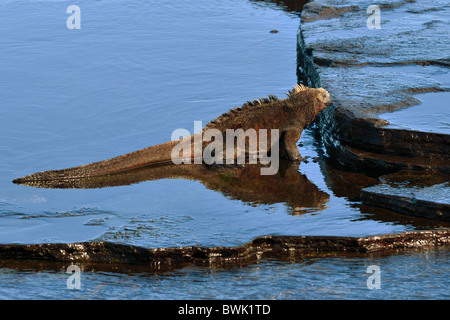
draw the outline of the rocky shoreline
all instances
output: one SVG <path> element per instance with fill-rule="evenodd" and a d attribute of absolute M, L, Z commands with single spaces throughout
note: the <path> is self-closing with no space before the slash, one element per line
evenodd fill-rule
<path fill-rule="evenodd" d="M 408 173 L 388 186 L 381 179 L 378 186 L 362 190 L 361 199 L 365 204 L 387 208 L 401 213 L 448 221 L 450 212 L 450 134 L 432 132 L 434 123 L 430 123 L 430 131 L 393 128 L 382 117 L 382 113 L 391 112 L 420 104 L 416 94 L 450 91 L 450 85 L 444 80 L 436 80 L 436 75 L 449 75 L 450 58 L 444 54 L 449 52 L 450 46 L 447 40 L 449 6 L 440 1 L 422 2 L 408 0 L 382 4 L 379 6 L 381 19 L 380 30 L 370 29 L 366 23 L 369 16 L 366 9 L 373 3 L 365 0 L 352 1 L 352 6 L 343 6 L 340 2 L 332 0 L 313 0 L 304 5 L 297 41 L 298 65 L 297 73 L 299 82 L 314 87 L 323 87 L 329 90 L 335 105 L 324 111 L 317 120 L 315 130 L 322 140 L 329 159 L 349 169 L 377 177 L 401 171 Z M 428 172 L 427 199 L 417 204 L 416 197 L 422 188 L 423 172 Z M 385 192 L 400 187 L 409 183 L 408 192 Z M 433 196 L 434 189 L 447 196 Z M 436 180 L 430 182 L 430 176 L 436 176 Z M 446 120 L 447 112 L 441 115 Z"/>
<path fill-rule="evenodd" d="M 317 120 L 314 127 L 323 144 L 328 159 L 348 169 L 364 174 L 379 183 L 368 187 L 366 181 L 358 182 L 349 175 L 335 183 L 344 183 L 347 197 L 349 192 L 365 205 L 377 206 L 405 214 L 431 219 L 450 221 L 450 178 L 450 135 L 443 133 L 392 128 L 381 114 L 420 104 L 415 95 L 422 93 L 450 92 L 450 83 L 436 81 L 435 73 L 448 74 L 450 60 L 444 53 L 450 52 L 445 19 L 450 14 L 450 6 L 436 0 L 424 4 L 409 0 L 381 4 L 381 30 L 369 30 L 366 24 L 369 1 L 354 0 L 351 5 L 343 5 L 337 0 L 312 0 L 303 8 L 297 42 L 298 81 L 312 87 L 325 87 L 331 94 L 335 104 L 323 112 Z M 90 269 L 122 271 L 162 271 L 192 264 L 212 267 L 232 267 L 256 263 L 262 259 L 276 259 L 286 261 L 309 258 L 337 256 L 366 256 L 396 254 L 402 251 L 446 247 L 450 244 L 450 229 L 440 229 L 360 237 L 306 236 L 263 236 L 237 247 L 200 247 L 196 246 L 153 249 L 104 241 L 74 243 L 0 244 L 0 261 L 2 266 L 21 269 L 28 268 L 36 270 L 58 268 L 76 263 Z M 211 188 L 247 201 L 262 201 L 243 186 L 233 189 L 211 173 L 185 167 L 176 172 L 163 168 L 151 171 L 134 171 L 123 175 L 107 177 L 103 180 L 69 181 L 56 186 L 45 185 L 38 187 L 85 188 L 129 184 L 131 174 L 133 182 L 174 176 L 200 180 Z M 295 187 L 289 191 L 303 190 L 303 196 L 311 199 L 313 205 L 320 208 L 327 200 L 327 195 L 307 185 L 296 169 L 284 171 L 283 179 L 257 182 L 261 190 L 266 190 L 266 184 L 271 183 L 270 194 L 264 196 L 264 201 L 277 190 L 293 208 L 297 207 L 298 194 L 291 195 L 283 189 L 289 180 Z M 401 23 L 394 23 L 397 18 L 403 19 Z M 334 183 L 330 173 L 329 183 Z M 255 176 L 248 171 L 248 177 Z M 255 185 L 256 178 L 250 180 Z"/>
<path fill-rule="evenodd" d="M 92 270 L 112 270 L 120 272 L 139 271 L 145 272 L 162 271 L 179 268 L 190 264 L 213 267 L 234 267 L 256 263 L 262 259 L 277 259 L 283 261 L 294 261 L 300 259 L 336 256 L 366 256 L 394 254 L 407 250 L 413 250 L 444 247 L 450 243 L 450 230 L 435 230 L 433 231 L 418 231 L 362 237 L 306 236 L 277 236 L 273 235 L 258 237 L 248 243 L 235 247 L 199 247 L 195 246 L 151 249 L 130 245 L 108 242 L 58 243 L 34 244 L 0 244 L 0 261 L 2 265 L 14 268 L 20 268 L 43 269 L 60 268 L 65 264 L 76 264 Z"/>

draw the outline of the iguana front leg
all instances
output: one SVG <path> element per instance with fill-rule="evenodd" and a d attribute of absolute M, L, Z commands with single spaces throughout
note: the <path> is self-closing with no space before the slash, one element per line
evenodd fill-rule
<path fill-rule="evenodd" d="M 299 161 L 303 159 L 298 149 L 297 142 L 300 138 L 302 131 L 303 130 L 295 129 L 291 129 L 293 130 L 286 131 L 282 137 L 282 139 L 281 144 L 284 149 L 286 153 L 287 158 L 292 161 Z"/>

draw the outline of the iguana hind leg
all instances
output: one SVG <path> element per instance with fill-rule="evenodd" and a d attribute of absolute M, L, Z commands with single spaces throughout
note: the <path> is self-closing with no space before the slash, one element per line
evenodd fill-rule
<path fill-rule="evenodd" d="M 299 161 L 303 159 L 299 151 L 297 144 L 297 142 L 300 138 L 302 131 L 303 130 L 293 129 L 292 130 L 286 131 L 282 137 L 282 139 L 281 144 L 284 149 L 286 157 L 290 160 L 293 161 Z"/>

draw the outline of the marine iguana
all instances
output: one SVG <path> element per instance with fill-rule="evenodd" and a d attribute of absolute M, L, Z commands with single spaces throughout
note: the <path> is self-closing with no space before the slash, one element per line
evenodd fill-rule
<path fill-rule="evenodd" d="M 253 129 L 257 130 L 262 129 L 279 129 L 280 147 L 284 150 L 288 160 L 297 161 L 302 159 L 296 143 L 299 139 L 303 130 L 313 121 L 318 114 L 328 106 L 331 102 L 329 93 L 324 88 L 310 88 L 297 84 L 287 94 L 287 98 L 283 99 L 273 96 L 248 101 L 241 107 L 237 107 L 228 111 L 207 124 L 202 131 L 203 132 L 209 129 L 217 129 L 223 133 L 228 129 L 236 129 L 240 128 L 244 130 Z M 14 180 L 13 183 L 22 184 L 32 181 L 45 181 L 69 179 L 75 179 L 83 177 L 93 177 L 117 173 L 150 165 L 173 162 L 171 156 L 173 148 L 179 144 L 184 139 L 179 139 L 150 147 L 110 159 L 89 164 L 65 169 L 39 172 Z M 208 143 L 203 143 L 202 148 L 205 148 Z"/>

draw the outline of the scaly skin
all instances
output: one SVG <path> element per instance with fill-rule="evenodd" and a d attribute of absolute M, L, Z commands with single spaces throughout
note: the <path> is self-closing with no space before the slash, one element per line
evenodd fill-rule
<path fill-rule="evenodd" d="M 220 116 L 206 125 L 202 133 L 209 129 L 217 129 L 225 135 L 225 129 L 236 129 L 241 128 L 245 131 L 249 129 L 255 129 L 258 134 L 260 129 L 267 129 L 268 135 L 267 140 L 270 141 L 270 129 L 278 129 L 280 136 L 280 147 L 284 149 L 288 160 L 299 161 L 301 157 L 296 143 L 300 137 L 303 130 L 314 120 L 317 115 L 331 103 L 329 93 L 323 89 L 308 88 L 302 85 L 296 85 L 288 94 L 287 99 L 280 100 L 273 96 L 245 103 L 241 108 L 235 108 Z M 12 181 L 20 185 L 31 181 L 47 181 L 102 176 L 126 171 L 150 165 L 172 163 L 172 149 L 182 141 L 181 139 L 153 146 L 124 155 L 110 159 L 81 166 L 59 170 L 53 170 L 35 173 Z M 203 143 L 202 148 L 205 148 L 210 141 Z M 193 143 L 190 143 L 193 151 Z"/>

